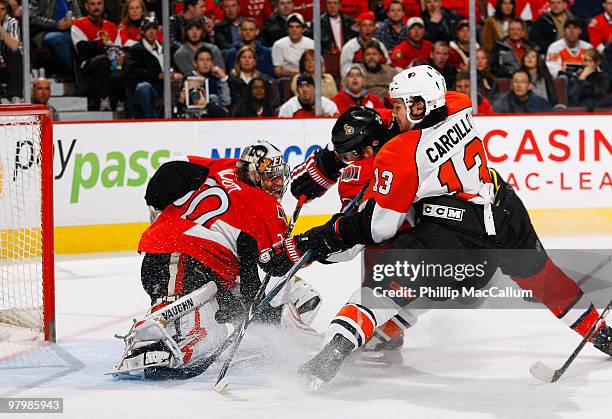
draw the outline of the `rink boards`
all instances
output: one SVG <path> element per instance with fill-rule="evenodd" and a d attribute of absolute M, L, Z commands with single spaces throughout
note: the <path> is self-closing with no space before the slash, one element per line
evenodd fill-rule
<path fill-rule="evenodd" d="M 329 142 L 334 119 L 254 119 L 250 120 L 150 121 L 96 123 L 61 123 L 54 125 L 54 152 L 56 249 L 58 253 L 135 250 L 140 233 L 148 226 L 148 212 L 143 199 L 148 179 L 163 162 L 190 154 L 211 157 L 238 157 L 243 147 L 256 139 L 265 139 L 279 146 L 292 167 L 300 163 L 314 150 Z M 545 115 L 528 116 L 476 117 L 476 125 L 485 144 L 491 166 L 497 169 L 517 190 L 529 210 L 538 231 L 548 235 L 565 235 L 604 234 L 612 232 L 612 136 L 611 115 Z M 321 223 L 338 210 L 339 204 L 337 193 L 332 190 L 317 202 L 307 205 L 297 229 L 302 230 Z M 287 196 L 283 203 L 289 214 L 295 203 L 293 197 Z"/>

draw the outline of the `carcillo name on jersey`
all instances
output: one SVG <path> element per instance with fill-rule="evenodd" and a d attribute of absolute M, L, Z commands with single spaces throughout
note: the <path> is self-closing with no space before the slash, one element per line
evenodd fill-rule
<path fill-rule="evenodd" d="M 434 163 L 450 151 L 472 132 L 473 128 L 472 122 L 470 118 L 470 112 L 464 111 L 457 115 L 458 119 L 454 124 L 435 140 L 433 142 L 431 146 L 426 149 L 426 153 L 431 163 Z"/>

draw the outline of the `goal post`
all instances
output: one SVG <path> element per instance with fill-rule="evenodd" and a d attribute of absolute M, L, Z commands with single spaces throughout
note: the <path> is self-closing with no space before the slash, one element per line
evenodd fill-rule
<path fill-rule="evenodd" d="M 55 342 L 55 309 L 53 219 L 53 145 L 51 112 L 45 105 L 11 105 L 0 107 L 0 341 L 43 340 Z"/>

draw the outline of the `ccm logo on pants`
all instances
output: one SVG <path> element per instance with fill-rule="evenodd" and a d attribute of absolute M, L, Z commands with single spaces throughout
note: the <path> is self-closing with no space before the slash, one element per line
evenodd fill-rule
<path fill-rule="evenodd" d="M 424 204 L 423 209 L 423 215 L 428 216 L 453 220 L 458 221 L 462 221 L 463 215 L 465 210 L 452 207 L 442 206 L 443 205 Z"/>

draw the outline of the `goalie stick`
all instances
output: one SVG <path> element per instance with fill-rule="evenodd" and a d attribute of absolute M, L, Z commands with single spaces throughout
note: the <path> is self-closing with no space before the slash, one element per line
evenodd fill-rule
<path fill-rule="evenodd" d="M 291 268 L 280 282 L 255 306 L 259 295 L 256 296 L 250 308 L 256 310 L 260 310 L 264 308 L 284 287 L 293 277 L 301 267 L 305 265 L 310 259 L 313 252 L 308 249 L 296 264 Z M 249 325 L 252 321 L 255 312 L 249 312 L 249 317 L 242 323 L 237 336 L 235 340 L 235 344 L 227 358 L 219 374 L 214 389 L 219 392 L 225 391 L 228 387 L 229 383 L 225 376 L 230 365 L 231 361 L 239 346 Z M 362 189 L 343 210 L 343 214 L 348 214 L 361 199 L 366 190 L 369 185 L 365 185 Z M 269 274 L 265 279 L 269 279 Z"/>
<path fill-rule="evenodd" d="M 536 361 L 530 368 L 530 373 L 536 378 L 545 383 L 552 383 L 557 381 L 565 372 L 598 328 L 598 326 L 604 318 L 605 318 L 612 307 L 612 300 L 611 300 L 597 320 L 564 364 L 559 369 L 554 370 L 540 361 Z"/>

